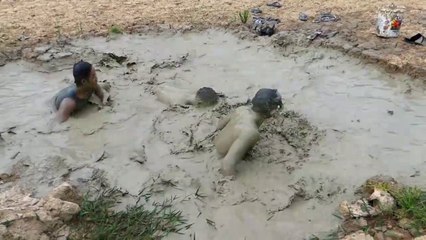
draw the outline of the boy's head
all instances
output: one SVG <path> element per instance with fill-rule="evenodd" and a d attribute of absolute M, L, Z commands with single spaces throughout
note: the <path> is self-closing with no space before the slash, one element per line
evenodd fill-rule
<path fill-rule="evenodd" d="M 262 88 L 257 92 L 252 100 L 252 110 L 265 116 L 269 117 L 273 111 L 280 107 L 280 109 L 283 105 L 281 96 L 276 89 Z"/>
<path fill-rule="evenodd" d="M 200 88 L 196 93 L 196 104 L 200 106 L 210 106 L 216 104 L 218 101 L 219 96 L 218 95 L 215 91 L 215 90 L 209 87 L 202 87 L 204 88 Z"/>
<path fill-rule="evenodd" d="M 82 60 L 74 64 L 73 69 L 73 74 L 75 83 L 78 87 L 82 86 L 94 78 L 96 78 L 96 73 L 94 69 L 91 64 Z"/>

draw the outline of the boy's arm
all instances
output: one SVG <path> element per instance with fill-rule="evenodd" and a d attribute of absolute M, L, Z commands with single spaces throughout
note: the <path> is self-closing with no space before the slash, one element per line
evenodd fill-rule
<path fill-rule="evenodd" d="M 95 92 L 94 92 L 96 96 L 100 99 L 100 100 L 103 105 L 104 95 L 102 88 L 99 85 L 99 84 L 96 83 L 95 90 Z"/>
<path fill-rule="evenodd" d="M 221 130 L 227 125 L 231 118 L 231 114 L 228 115 L 224 117 L 225 118 L 219 120 L 217 128 L 217 130 Z"/>
<path fill-rule="evenodd" d="M 71 113 L 75 110 L 76 104 L 74 100 L 67 98 L 65 98 L 61 103 L 59 108 L 57 112 L 56 118 L 60 123 L 64 122 L 70 117 Z"/>

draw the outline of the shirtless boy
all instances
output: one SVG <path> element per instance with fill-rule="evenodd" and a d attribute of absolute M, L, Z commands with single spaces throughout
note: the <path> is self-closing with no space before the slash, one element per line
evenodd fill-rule
<path fill-rule="evenodd" d="M 271 116 L 271 113 L 279 107 L 282 108 L 282 101 L 281 96 L 276 89 L 271 89 L 263 88 L 258 91 L 252 101 L 252 106 L 242 106 L 238 108 L 230 115 L 221 120 L 218 125 L 219 133 L 214 140 L 214 143 L 218 153 L 223 156 L 221 172 L 225 175 L 234 175 L 236 172 L 235 167 L 238 161 L 242 160 L 248 151 L 258 142 L 260 135 L 258 130 L 263 121 Z"/>

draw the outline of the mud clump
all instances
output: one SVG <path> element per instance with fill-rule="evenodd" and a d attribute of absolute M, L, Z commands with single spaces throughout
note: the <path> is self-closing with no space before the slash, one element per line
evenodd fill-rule
<path fill-rule="evenodd" d="M 14 174 L 10 174 L 4 173 L 1 174 L 0 175 L 0 184 L 2 184 L 15 181 L 16 180 L 20 177 Z"/>
<path fill-rule="evenodd" d="M 129 58 L 126 56 L 119 56 L 113 53 L 104 53 L 101 60 L 99 62 L 100 65 L 108 68 L 119 67 Z"/>
<path fill-rule="evenodd" d="M 300 166 L 306 160 L 313 145 L 317 144 L 321 137 L 324 136 L 324 132 L 312 125 L 301 115 L 293 111 L 285 111 L 277 113 L 264 121 L 259 130 L 262 138 L 249 154 L 251 159 L 267 159 L 267 163 L 281 163 L 285 165 L 289 173 L 290 173 Z"/>
<path fill-rule="evenodd" d="M 70 229 L 66 224 L 80 212 L 80 208 L 79 204 L 81 200 L 78 193 L 72 186 L 67 183 L 63 183 L 52 191 L 48 196 L 40 199 L 34 198 L 17 187 L 11 189 L 0 194 L 0 239 L 16 239 L 37 240 L 41 239 L 45 240 L 52 239 L 67 239 Z"/>
<path fill-rule="evenodd" d="M 160 63 L 156 63 L 150 67 L 150 73 L 152 73 L 157 69 L 170 69 L 177 68 L 181 67 L 188 59 L 189 55 L 188 53 L 184 55 L 183 55 L 178 58 L 173 60 L 173 59 L 166 60 Z"/>
<path fill-rule="evenodd" d="M 324 132 L 320 131 L 317 127 L 313 126 L 302 116 L 300 114 L 293 111 L 287 111 L 281 112 L 278 115 L 266 120 L 260 129 L 261 132 L 267 134 L 274 134 L 282 136 L 287 141 L 289 145 L 296 149 L 299 154 L 307 155 L 310 150 L 312 145 L 318 142 L 319 138 L 323 136 Z"/>

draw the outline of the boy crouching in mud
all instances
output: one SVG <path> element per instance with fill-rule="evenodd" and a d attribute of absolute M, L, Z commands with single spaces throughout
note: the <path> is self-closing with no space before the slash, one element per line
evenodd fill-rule
<path fill-rule="evenodd" d="M 257 143 L 260 138 L 260 134 L 258 130 L 263 121 L 271 116 L 272 113 L 283 105 L 281 96 L 276 89 L 261 88 L 252 100 L 252 107 L 246 106 L 242 106 L 238 108 L 230 115 L 221 120 L 218 125 L 218 130 L 221 130 L 214 140 L 215 147 L 218 153 L 223 156 L 221 172 L 227 176 L 234 175 L 236 172 L 235 167 L 237 162 L 242 159 L 251 148 Z"/>
<path fill-rule="evenodd" d="M 60 122 L 64 122 L 69 118 L 71 114 L 83 108 L 88 104 L 89 100 L 93 93 L 99 98 L 102 104 L 104 104 L 104 100 L 109 100 L 104 98 L 104 94 L 101 87 L 98 85 L 96 72 L 94 67 L 89 63 L 82 60 L 74 64 L 73 68 L 74 84 L 67 87 L 58 92 L 54 97 L 54 106 L 57 111 L 56 116 L 56 120 Z M 104 86 L 104 89 L 109 90 L 109 86 Z"/>

